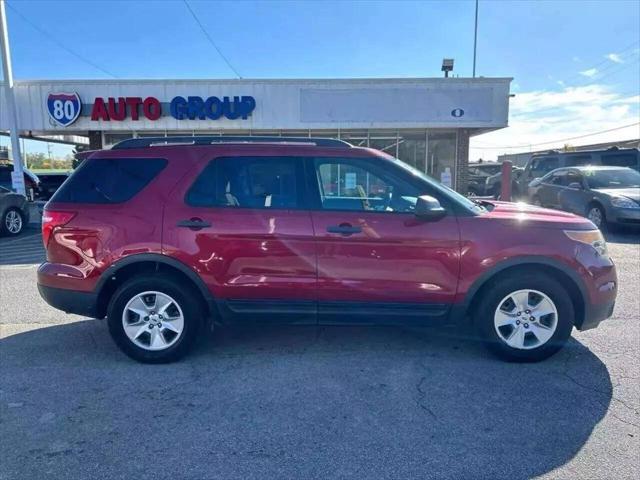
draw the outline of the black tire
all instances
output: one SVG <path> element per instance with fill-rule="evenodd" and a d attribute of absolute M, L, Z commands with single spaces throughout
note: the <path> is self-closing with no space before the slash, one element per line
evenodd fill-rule
<path fill-rule="evenodd" d="M 506 275 L 496 280 L 485 290 L 481 292 L 482 298 L 478 306 L 474 321 L 482 339 L 488 349 L 503 360 L 515 362 L 535 362 L 543 360 L 554 354 L 565 345 L 571 334 L 575 321 L 574 307 L 568 291 L 553 277 L 542 272 L 530 270 Z M 498 334 L 494 325 L 494 316 L 500 302 L 510 293 L 524 289 L 536 290 L 548 296 L 554 304 L 558 313 L 556 330 L 547 342 L 535 348 L 529 349 L 520 349 L 509 346 Z"/>
<path fill-rule="evenodd" d="M 602 231 L 606 231 L 608 226 L 605 212 L 603 208 L 600 204 L 596 203 L 592 203 L 586 208 L 585 216 L 589 219 Z M 600 215 L 601 221 L 599 225 L 593 220 L 591 220 L 591 211 L 596 209 L 599 215 Z"/>
<path fill-rule="evenodd" d="M 23 213 L 20 209 L 15 207 L 11 207 L 4 211 L 2 215 L 0 226 L 0 234 L 8 236 L 17 236 L 24 230 L 25 226 L 25 217 Z M 19 228 L 16 232 L 11 230 L 8 225 L 10 216 L 15 216 L 12 218 L 19 218 Z"/>
<path fill-rule="evenodd" d="M 169 363 L 180 359 L 190 351 L 199 335 L 203 321 L 203 309 L 198 297 L 187 287 L 183 286 L 180 282 L 169 276 L 146 274 L 128 280 L 115 291 L 109 304 L 107 316 L 110 334 L 117 345 L 127 356 L 144 363 Z M 170 296 L 179 306 L 182 311 L 184 319 L 184 327 L 178 339 L 172 345 L 162 350 L 147 350 L 133 343 L 125 333 L 122 319 L 125 307 L 130 300 L 138 294 L 147 291 L 156 291 Z"/>
<path fill-rule="evenodd" d="M 543 207 L 540 197 L 538 195 L 534 195 L 532 198 L 531 203 L 536 206 Z"/>

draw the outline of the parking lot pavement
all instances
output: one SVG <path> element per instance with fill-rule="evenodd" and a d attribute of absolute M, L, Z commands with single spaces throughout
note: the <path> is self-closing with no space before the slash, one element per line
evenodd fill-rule
<path fill-rule="evenodd" d="M 610 251 L 619 268 L 620 293 L 613 318 L 590 332 L 576 332 L 568 347 L 546 362 L 531 365 L 502 363 L 490 356 L 463 331 L 443 329 L 416 330 L 378 327 L 275 327 L 255 329 L 222 330 L 201 342 L 195 353 L 178 364 L 154 366 L 137 364 L 122 355 L 111 342 L 104 322 L 62 314 L 47 306 L 38 296 L 35 284 L 36 263 L 42 259 L 38 236 L 0 240 L 0 460 L 0 479 L 81 478 L 199 479 L 210 478 L 407 478 L 510 479 L 539 478 L 631 479 L 640 476 L 640 326 L 640 245 L 636 234 L 610 235 Z"/>

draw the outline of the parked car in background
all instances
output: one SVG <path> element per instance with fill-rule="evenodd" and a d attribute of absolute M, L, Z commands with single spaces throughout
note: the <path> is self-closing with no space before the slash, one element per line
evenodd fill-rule
<path fill-rule="evenodd" d="M 486 178 L 485 185 L 485 195 L 491 196 L 495 199 L 499 199 L 502 191 L 502 170 L 498 173 Z M 512 199 L 516 199 L 522 196 L 520 191 L 520 187 L 518 181 L 524 170 L 522 167 L 512 166 L 511 177 L 511 182 L 512 186 L 511 191 L 512 195 Z"/>
<path fill-rule="evenodd" d="M 204 326 L 250 321 L 347 324 L 438 325 L 457 323 L 467 331 L 475 329 L 488 347 L 505 360 L 539 361 L 553 354 L 567 342 L 573 328 L 592 329 L 612 314 L 617 290 L 616 272 L 601 234 L 589 220 L 567 213 L 507 202 L 471 201 L 390 155 L 333 139 L 273 137 L 201 137 L 161 138 L 130 139 L 91 154 L 54 195 L 43 212 L 42 229 L 47 258 L 38 270 L 38 290 L 49 304 L 63 311 L 98 318 L 107 317 L 110 332 L 117 345 L 130 357 L 145 362 L 174 361 L 188 352 Z M 325 185 L 340 185 L 340 191 L 325 192 Z"/>
<path fill-rule="evenodd" d="M 486 191 L 486 182 L 487 178 L 501 171 L 501 164 L 494 162 L 490 162 L 484 163 L 470 163 L 468 167 L 468 196 L 484 196 L 489 194 Z"/>
<path fill-rule="evenodd" d="M 49 200 L 62 184 L 68 178 L 69 174 L 65 172 L 61 173 L 57 172 L 55 173 L 40 173 L 39 176 L 40 182 L 38 191 L 36 196 L 38 200 Z"/>
<path fill-rule="evenodd" d="M 563 168 L 556 169 L 540 179 L 534 180 L 529 187 L 529 195 L 535 205 L 560 209 L 585 216 L 591 220 L 598 228 L 603 229 L 609 224 L 623 224 L 640 225 L 640 173 L 630 168 L 599 166 Z"/>
<path fill-rule="evenodd" d="M 14 192 L 0 185 L 0 234 L 4 235 L 15 236 L 21 233 L 28 224 L 29 220 L 29 213 L 27 199 L 25 196 Z"/>
<path fill-rule="evenodd" d="M 39 190 L 40 181 L 39 177 L 28 169 L 24 168 L 23 170 L 24 174 L 24 180 L 27 199 L 33 202 Z M 0 166 L 0 186 L 12 191 L 12 182 L 11 175 L 14 169 L 12 163 L 2 163 Z"/>
<path fill-rule="evenodd" d="M 528 192 L 528 186 L 530 182 L 537 178 L 541 178 L 550 172 L 558 168 L 591 165 L 600 165 L 632 168 L 637 171 L 640 171 L 640 152 L 637 148 L 623 149 L 614 147 L 604 150 L 565 152 L 552 151 L 542 154 L 538 154 L 531 157 L 527 163 L 524 170 L 518 182 L 519 186 L 519 191 L 525 194 Z"/>

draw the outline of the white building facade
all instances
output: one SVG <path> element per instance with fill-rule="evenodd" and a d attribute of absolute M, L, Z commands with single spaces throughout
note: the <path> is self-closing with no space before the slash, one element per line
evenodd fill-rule
<path fill-rule="evenodd" d="M 313 136 L 340 138 L 356 145 L 380 149 L 439 179 L 447 172 L 451 173 L 453 187 L 461 191 L 466 190 L 469 136 L 507 127 L 510 78 L 412 78 L 404 79 L 233 80 L 111 80 L 15 81 L 15 91 L 19 129 L 22 136 L 74 135 L 88 137 L 91 148 L 107 148 L 121 140 L 133 137 L 191 135 L 258 135 Z M 0 131 L 10 129 L 4 88 L 0 88 Z"/>

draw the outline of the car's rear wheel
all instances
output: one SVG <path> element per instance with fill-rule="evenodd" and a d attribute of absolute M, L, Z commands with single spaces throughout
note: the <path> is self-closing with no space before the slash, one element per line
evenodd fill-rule
<path fill-rule="evenodd" d="M 22 212 L 17 208 L 8 208 L 2 216 L 2 222 L 0 226 L 0 232 L 6 235 L 13 236 L 19 235 L 23 230 L 25 225 L 24 216 Z"/>
<path fill-rule="evenodd" d="M 177 360 L 185 355 L 192 347 L 197 337 L 202 321 L 202 309 L 197 297 L 173 278 L 155 275 L 144 275 L 125 282 L 114 294 L 108 308 L 108 321 L 110 333 L 116 343 L 128 356 L 142 362 L 151 363 L 164 363 Z"/>
<path fill-rule="evenodd" d="M 530 362 L 543 360 L 557 352 L 568 340 L 575 321 L 573 304 L 567 290 L 552 276 L 539 272 L 520 272 L 499 279 L 487 290 L 482 292 L 483 297 L 478 306 L 475 322 L 487 347 L 501 358 L 510 361 Z"/>
<path fill-rule="evenodd" d="M 532 204 L 537 206 L 541 207 L 543 206 L 540 198 L 538 195 L 534 195 L 532 198 Z"/>

